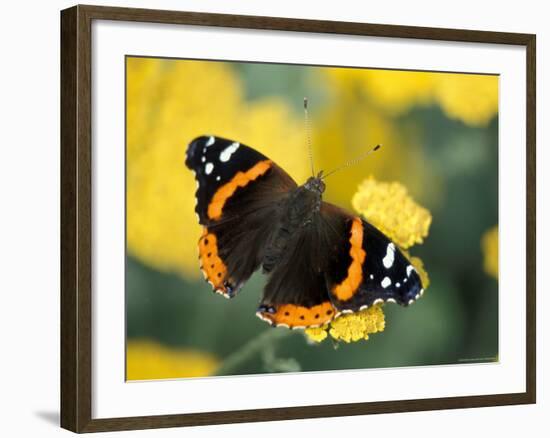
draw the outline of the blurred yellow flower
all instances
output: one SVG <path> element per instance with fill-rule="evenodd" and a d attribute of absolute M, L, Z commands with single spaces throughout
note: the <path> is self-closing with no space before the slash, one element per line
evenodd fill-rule
<path fill-rule="evenodd" d="M 436 85 L 434 90 L 435 98 L 444 111 L 449 117 L 461 120 L 467 124 L 475 126 L 482 126 L 487 124 L 498 111 L 498 76 L 492 75 L 452 74 L 445 74 L 439 73 L 437 77 Z"/>
<path fill-rule="evenodd" d="M 316 168 L 328 171 L 362 154 L 378 144 L 383 144 L 382 149 L 364 161 L 336 173 L 327 180 L 326 199 L 345 208 L 351 208 L 351 200 L 357 183 L 370 174 L 379 179 L 402 180 L 413 193 L 432 200 L 440 198 L 441 185 L 433 184 L 437 177 L 433 168 L 426 159 L 421 135 L 415 131 L 419 128 L 397 120 L 390 114 L 382 110 L 358 91 L 360 87 L 352 81 L 337 82 L 328 80 L 326 86 L 331 93 L 329 101 L 318 110 L 316 118 L 312 120 L 314 153 Z M 370 74 L 371 70 L 341 69 L 328 69 L 341 76 L 352 75 L 359 78 Z M 330 74 L 322 76 L 330 79 Z M 316 107 L 312 104 L 313 112 Z"/>
<path fill-rule="evenodd" d="M 386 70 L 344 69 L 326 69 L 330 80 L 337 86 L 342 87 L 348 93 L 353 93 L 357 88 L 380 109 L 392 116 L 397 116 L 416 105 L 438 104 L 449 117 L 458 119 L 467 124 L 475 126 L 486 125 L 498 111 L 498 76 L 473 74 Z"/>
<path fill-rule="evenodd" d="M 187 144 L 196 136 L 210 134 L 230 138 L 251 146 L 273 159 L 298 181 L 303 181 L 308 174 L 308 161 L 302 120 L 294 116 L 286 103 L 280 98 L 266 98 L 247 103 L 244 98 L 241 84 L 229 63 L 155 59 L 129 57 L 127 61 L 127 243 L 129 253 L 151 266 L 161 270 L 181 272 L 190 277 L 200 277 L 197 259 L 197 246 L 200 230 L 194 211 L 195 182 L 192 173 L 185 168 L 184 161 Z"/>
<path fill-rule="evenodd" d="M 483 254 L 484 260 L 484 269 L 486 273 L 492 276 L 498 280 L 499 269 L 498 266 L 499 251 L 498 238 L 498 226 L 494 226 L 483 234 L 481 241 L 481 246 Z"/>
<path fill-rule="evenodd" d="M 352 204 L 355 210 L 365 217 L 369 222 L 379 229 L 401 247 L 406 248 L 418 243 L 422 243 L 428 233 L 432 218 L 430 212 L 419 205 L 409 196 L 405 187 L 399 183 L 395 182 L 388 183 L 376 181 L 372 176 L 362 182 L 352 199 Z"/>
<path fill-rule="evenodd" d="M 389 70 L 357 69 L 349 69 L 333 68 L 326 71 L 336 84 L 351 93 L 359 87 L 379 106 L 391 115 L 397 115 L 415 104 L 427 103 L 432 99 L 433 89 L 433 75 L 420 72 Z"/>
<path fill-rule="evenodd" d="M 133 340 L 128 342 L 127 347 L 127 380 L 143 380 L 177 378 L 190 377 L 202 377 L 212 375 L 220 363 L 213 355 L 198 350 L 169 348 L 149 340 Z"/>

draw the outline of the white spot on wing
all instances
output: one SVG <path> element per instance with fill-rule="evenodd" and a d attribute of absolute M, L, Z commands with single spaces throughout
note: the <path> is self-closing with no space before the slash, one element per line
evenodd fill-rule
<path fill-rule="evenodd" d="M 207 146 L 205 147 L 208 147 L 214 144 L 215 142 L 215 138 L 212 136 L 210 136 L 205 145 Z"/>
<path fill-rule="evenodd" d="M 410 277 L 411 272 L 414 271 L 414 267 L 412 265 L 408 265 L 406 269 L 407 277 Z"/>
<path fill-rule="evenodd" d="M 216 175 L 216 181 L 220 181 L 221 178 L 219 174 L 217 177 Z"/>
<path fill-rule="evenodd" d="M 206 175 L 208 175 L 213 171 L 214 167 L 214 165 L 212 163 L 208 162 L 205 166 L 205 171 Z"/>
<path fill-rule="evenodd" d="M 391 243 L 387 245 L 387 250 L 386 255 L 383 259 L 383 263 L 385 268 L 388 269 L 393 265 L 395 254 L 395 244 Z"/>
<path fill-rule="evenodd" d="M 372 280 L 374 278 L 373 274 L 370 274 L 370 279 Z"/>
<path fill-rule="evenodd" d="M 206 157 L 204 156 L 202 156 L 201 161 L 204 163 L 206 161 Z"/>
<path fill-rule="evenodd" d="M 240 145 L 238 142 L 235 142 L 225 148 L 220 154 L 219 157 L 220 161 L 225 162 L 229 161 L 229 158 L 230 160 L 232 154 L 236 152 Z"/>
<path fill-rule="evenodd" d="M 388 277 L 384 277 L 384 278 L 381 283 L 381 286 L 384 288 L 386 288 L 391 285 L 391 279 Z"/>

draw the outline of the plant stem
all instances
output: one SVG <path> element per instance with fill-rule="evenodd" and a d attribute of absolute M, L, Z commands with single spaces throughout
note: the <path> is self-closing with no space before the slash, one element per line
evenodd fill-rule
<path fill-rule="evenodd" d="M 244 363 L 256 355 L 260 353 L 267 347 L 271 347 L 273 343 L 285 338 L 294 333 L 293 330 L 281 328 L 272 328 L 264 331 L 226 358 L 219 367 L 214 374 L 218 376 L 229 375 L 239 368 Z"/>

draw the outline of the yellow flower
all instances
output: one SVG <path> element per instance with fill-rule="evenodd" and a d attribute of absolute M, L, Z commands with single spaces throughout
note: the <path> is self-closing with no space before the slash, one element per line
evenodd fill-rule
<path fill-rule="evenodd" d="M 370 176 L 360 184 L 358 190 L 352 199 L 353 208 L 364 216 L 369 222 L 379 229 L 401 247 L 406 248 L 418 243 L 422 243 L 428 233 L 432 218 L 428 210 L 420 206 L 409 196 L 405 187 L 397 182 L 386 183 L 377 181 Z"/>
<path fill-rule="evenodd" d="M 482 126 L 487 124 L 498 111 L 498 76 L 490 75 L 452 74 L 440 74 L 437 78 L 436 86 L 434 91 L 435 97 L 447 116 L 459 119 L 467 124 L 475 126 Z"/>
<path fill-rule="evenodd" d="M 384 145 L 380 150 L 365 160 L 336 173 L 327 180 L 325 199 L 346 208 L 351 208 L 351 200 L 356 188 L 356 184 L 370 174 L 378 178 L 398 179 L 405 177 L 404 181 L 410 189 L 427 197 L 427 188 L 433 192 L 433 197 L 439 197 L 440 186 L 427 183 L 434 180 L 433 168 L 426 165 L 423 147 L 417 140 L 421 137 L 412 134 L 403 123 L 395 122 L 392 118 L 355 94 L 348 95 L 338 88 L 339 96 L 332 102 L 321 108 L 316 119 L 312 120 L 314 153 L 316 169 L 322 169 L 327 172 L 341 164 L 362 154 L 378 144 Z"/>
<path fill-rule="evenodd" d="M 358 88 L 380 109 L 392 116 L 397 116 L 408 110 L 415 105 L 439 104 L 448 117 L 459 119 L 465 123 L 474 126 L 487 124 L 498 111 L 498 75 L 486 75 L 409 71 L 354 69 L 326 69 L 329 81 L 344 89 L 344 93 L 352 93 Z"/>
<path fill-rule="evenodd" d="M 498 259 L 499 255 L 498 248 L 498 225 L 485 232 L 482 237 L 481 241 L 481 245 L 484 258 L 484 269 L 488 274 L 492 276 L 498 280 L 498 275 L 499 271 L 498 264 Z"/>
<path fill-rule="evenodd" d="M 348 343 L 357 341 L 363 339 L 368 340 L 370 334 L 383 331 L 385 327 L 385 320 L 383 311 L 379 305 L 375 305 L 365 310 L 350 314 L 346 314 L 335 319 L 331 325 L 330 334 L 334 339 L 343 341 Z"/>
<path fill-rule="evenodd" d="M 308 162 L 302 120 L 294 115 L 286 103 L 278 98 L 264 98 L 248 103 L 244 98 L 242 85 L 229 63 L 143 58 L 127 58 L 127 243 L 129 253 L 143 262 L 160 270 L 179 272 L 189 277 L 199 278 L 196 243 L 201 233 L 195 215 L 195 182 L 192 174 L 184 165 L 187 144 L 197 136 L 205 134 L 217 135 L 248 144 L 273 159 L 298 181 L 303 181 L 308 175 Z"/>
<path fill-rule="evenodd" d="M 327 70 L 329 77 L 333 79 L 335 83 L 352 92 L 358 85 L 375 103 L 388 113 L 392 115 L 398 115 L 409 108 L 412 104 L 429 102 L 432 98 L 433 92 L 433 75 L 422 72 L 401 71 L 393 70 L 347 69 L 338 68 Z"/>
<path fill-rule="evenodd" d="M 367 309 L 355 313 L 342 315 L 323 327 L 306 329 L 305 333 L 308 338 L 315 342 L 321 342 L 330 334 L 333 339 L 348 343 L 369 339 L 369 334 L 371 334 L 383 331 L 385 327 L 385 319 L 384 314 L 380 305 L 376 305 Z"/>
<path fill-rule="evenodd" d="M 328 335 L 327 332 L 328 325 L 324 325 L 326 326 L 309 328 L 305 329 L 305 332 L 308 338 L 312 341 L 316 342 L 320 342 L 327 338 Z"/>
<path fill-rule="evenodd" d="M 218 360 L 212 355 L 201 351 L 186 349 L 174 349 L 163 346 L 155 342 L 147 340 L 134 340 L 128 342 L 127 349 L 127 380 L 143 380 L 177 378 L 190 377 L 201 377 L 211 375 L 216 369 L 219 364 Z"/>

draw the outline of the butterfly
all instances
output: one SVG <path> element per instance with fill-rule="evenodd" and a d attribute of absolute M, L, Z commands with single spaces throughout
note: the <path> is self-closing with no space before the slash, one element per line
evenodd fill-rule
<path fill-rule="evenodd" d="M 364 219 L 322 200 L 325 185 L 322 172 L 310 178 L 300 186 L 277 164 L 256 150 L 238 142 L 214 136 L 201 136 L 190 142 L 186 155 L 186 166 L 194 172 L 197 183 L 195 211 L 203 228 L 198 244 L 200 269 L 214 291 L 229 299 L 235 297 L 254 272 L 261 269 L 268 277 L 256 315 L 272 325 L 293 328 L 308 328 L 322 326 L 341 314 L 356 312 L 382 302 L 393 302 L 407 307 L 423 294 L 421 280 L 417 272 L 400 250 L 388 237 Z"/>

